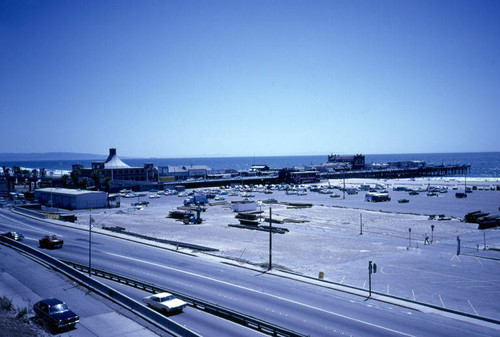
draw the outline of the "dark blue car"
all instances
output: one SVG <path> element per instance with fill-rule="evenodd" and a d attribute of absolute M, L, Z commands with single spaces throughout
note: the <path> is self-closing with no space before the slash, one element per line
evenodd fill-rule
<path fill-rule="evenodd" d="M 70 329 L 74 328 L 79 321 L 79 316 L 69 309 L 69 308 L 65 303 L 58 299 L 54 298 L 50 298 L 39 301 L 35 304 L 33 308 L 35 313 L 44 323 L 48 325 L 50 329 L 55 330 L 66 328 L 66 329 Z"/>

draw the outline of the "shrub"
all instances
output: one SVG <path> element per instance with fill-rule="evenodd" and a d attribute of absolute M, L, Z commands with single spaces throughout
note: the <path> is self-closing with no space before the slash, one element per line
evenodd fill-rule
<path fill-rule="evenodd" d="M 12 300 L 6 297 L 7 296 L 2 296 L 0 299 L 0 308 L 4 310 L 10 311 L 14 309 L 13 308 Z"/>

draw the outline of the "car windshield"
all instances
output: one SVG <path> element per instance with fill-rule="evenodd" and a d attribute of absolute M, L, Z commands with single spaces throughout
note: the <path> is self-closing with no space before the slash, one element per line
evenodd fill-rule
<path fill-rule="evenodd" d="M 62 303 L 50 307 L 50 313 L 55 313 L 68 311 L 69 309 L 67 305 L 63 303 Z"/>
<path fill-rule="evenodd" d="M 163 302 L 173 300 L 175 299 L 175 296 L 171 295 L 169 296 L 159 298 L 159 302 Z"/>

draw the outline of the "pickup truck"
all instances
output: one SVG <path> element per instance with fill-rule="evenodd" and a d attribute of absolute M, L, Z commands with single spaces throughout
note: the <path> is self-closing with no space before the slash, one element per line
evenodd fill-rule
<path fill-rule="evenodd" d="M 39 240 L 39 244 L 40 248 L 46 248 L 51 249 L 58 248 L 62 248 L 64 241 L 58 238 L 57 238 L 55 234 L 48 234 Z"/>

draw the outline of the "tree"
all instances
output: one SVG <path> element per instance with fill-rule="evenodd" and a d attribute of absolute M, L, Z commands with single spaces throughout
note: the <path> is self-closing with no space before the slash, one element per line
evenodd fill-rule
<path fill-rule="evenodd" d="M 111 188 L 111 179 L 110 177 L 106 177 L 104 180 L 103 184 L 105 188 L 106 192 L 108 192 L 108 194 Z"/>
<path fill-rule="evenodd" d="M 12 169 L 14 174 L 21 174 L 21 168 L 18 166 L 13 166 L 13 167 Z"/>
<path fill-rule="evenodd" d="M 67 186 L 68 188 L 70 179 L 69 175 L 65 174 L 61 176 L 60 181 L 62 185 L 62 187 L 66 188 Z"/>
<path fill-rule="evenodd" d="M 31 172 L 30 188 L 31 190 L 31 181 L 34 182 L 34 189 L 36 189 L 38 178 L 39 171 L 37 169 L 33 169 Z"/>
<path fill-rule="evenodd" d="M 46 176 L 46 170 L 45 168 L 41 168 L 40 171 L 40 175 L 42 178 Z"/>
<path fill-rule="evenodd" d="M 102 179 L 101 172 L 98 170 L 93 170 L 91 173 L 91 178 L 93 179 L 96 191 L 97 190 L 99 190 L 101 186 L 101 177 Z"/>
<path fill-rule="evenodd" d="M 75 188 L 79 186 L 80 171 L 77 169 L 73 169 L 70 174 L 72 183 Z"/>
<path fill-rule="evenodd" d="M 89 182 L 87 177 L 83 177 L 80 181 L 79 183 L 79 187 L 82 189 L 87 189 Z"/>

